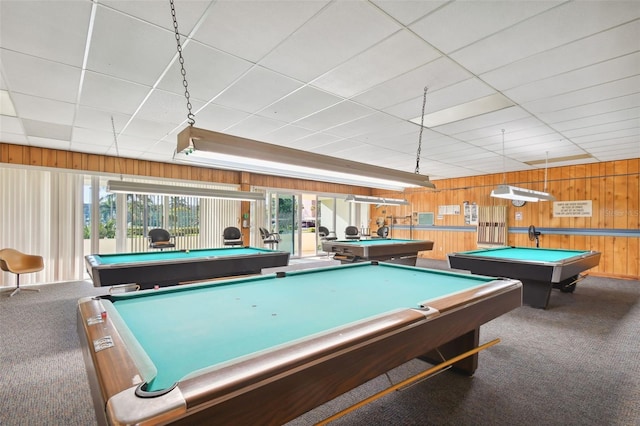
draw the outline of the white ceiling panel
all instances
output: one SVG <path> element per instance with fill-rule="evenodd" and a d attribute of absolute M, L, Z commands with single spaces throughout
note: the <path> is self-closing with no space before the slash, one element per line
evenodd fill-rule
<path fill-rule="evenodd" d="M 12 96 L 13 103 L 20 118 L 67 125 L 71 125 L 73 121 L 75 109 L 75 105 L 71 103 L 15 93 Z"/>
<path fill-rule="evenodd" d="M 259 62 L 265 66 L 295 78 L 307 81 L 312 80 L 369 48 L 400 29 L 401 27 L 368 3 L 359 1 L 339 1 L 330 4 Z"/>
<path fill-rule="evenodd" d="M 252 115 L 237 124 L 226 129 L 226 133 L 247 138 L 254 139 L 261 141 L 264 141 L 264 136 L 286 125 L 284 122 L 270 118 L 256 115 Z"/>
<path fill-rule="evenodd" d="M 167 123 L 180 124 L 187 121 L 187 100 L 183 96 L 159 90 L 153 90 L 148 98 L 141 107 L 135 117 L 153 121 L 162 121 Z M 203 103 L 195 100 L 191 100 L 193 111 L 203 107 Z"/>
<path fill-rule="evenodd" d="M 640 37 L 640 20 L 594 35 L 523 59 L 482 75 L 483 79 L 493 86 L 502 91 L 559 74 L 582 68 L 591 64 L 602 62 L 629 54 L 638 50 Z M 550 63 L 555 65 L 549 68 Z"/>
<path fill-rule="evenodd" d="M 554 125 L 557 130 L 562 131 L 563 135 L 570 138 L 600 133 L 640 127 L 640 120 L 637 118 L 640 114 L 640 108 L 633 108 L 606 114 L 602 114 L 595 117 L 582 118 Z"/>
<path fill-rule="evenodd" d="M 291 146 L 294 141 L 305 137 L 315 133 L 315 131 L 294 125 L 286 125 L 275 130 L 263 136 L 262 141 L 265 142 L 287 146 Z"/>
<path fill-rule="evenodd" d="M 25 55 L 2 49 L 0 53 L 0 61 L 3 65 L 4 76 L 14 92 L 73 103 L 76 101 L 80 81 L 81 69 L 60 63 L 42 59 L 37 57 Z M 56 84 L 51 84 L 51 80 L 56 81 Z M 47 78 L 43 78 L 46 74 Z"/>
<path fill-rule="evenodd" d="M 18 134 L 22 134 L 23 130 L 22 121 L 16 117 L 12 117 L 4 115 L 0 115 L 0 132 L 4 132 Z"/>
<path fill-rule="evenodd" d="M 380 112 L 376 112 L 331 128 L 328 132 L 335 135 L 346 138 L 367 134 L 385 129 L 391 126 L 405 124 L 407 123 L 395 117 Z"/>
<path fill-rule="evenodd" d="M 431 94 L 445 87 L 458 83 L 471 77 L 469 73 L 446 57 L 441 57 L 433 61 L 407 73 L 388 80 L 352 98 L 353 100 L 378 109 L 382 109 L 411 99 L 415 99 L 417 95 L 423 93 L 424 87 L 428 87 L 431 101 Z"/>
<path fill-rule="evenodd" d="M 487 2 L 464 2 L 451 2 L 445 7 L 438 10 L 411 26 L 411 29 L 445 53 L 450 53 L 512 26 L 545 10 L 556 6 L 560 1 L 535 2 L 531 1 L 524 2 L 516 1 L 493 2 L 490 8 Z M 447 31 L 441 31 L 444 27 Z"/>
<path fill-rule="evenodd" d="M 195 117 L 195 126 L 215 131 L 222 132 L 226 129 L 240 122 L 250 116 L 250 114 L 245 112 L 213 104 L 208 104 L 196 112 Z M 184 110 L 186 113 L 186 102 L 184 105 Z"/>
<path fill-rule="evenodd" d="M 219 95 L 215 99 L 215 103 L 221 105 L 252 113 L 256 112 L 284 97 L 290 93 L 302 87 L 302 83 L 290 78 L 259 66 L 255 66 L 246 73 L 246 74 L 229 86 Z"/>
<path fill-rule="evenodd" d="M 183 50 L 183 57 L 187 81 L 191 99 L 197 99 L 205 101 L 212 99 L 251 68 L 252 64 L 246 61 L 195 42 L 191 42 Z M 175 60 L 167 71 L 157 87 L 170 92 L 184 95 L 185 89 L 179 60 Z"/>
<path fill-rule="evenodd" d="M 523 103 L 533 101 L 603 84 L 617 80 L 639 75 L 640 65 L 640 52 L 627 55 L 601 63 L 595 63 L 585 68 L 561 74 L 505 91 L 505 95 L 516 102 Z"/>
<path fill-rule="evenodd" d="M 528 19 L 470 45 L 449 55 L 477 75 L 557 47 L 630 21 L 638 17 L 639 12 L 633 4 L 622 2 L 587 1 L 583 2 L 567 2 Z M 514 5 L 519 8 L 522 3 L 519 2 Z"/>
<path fill-rule="evenodd" d="M 80 99 L 80 105 L 108 111 L 118 112 L 130 115 L 135 113 L 138 108 L 150 91 L 150 87 L 96 73 L 86 72 L 85 76 Z"/>
<path fill-rule="evenodd" d="M 91 15 L 92 3 L 87 1 L 10 1 L 2 0 L 0 4 L 0 47 L 10 50 L 78 67 L 82 66 L 84 52 Z"/>
<path fill-rule="evenodd" d="M 177 54 L 175 35 L 171 32 L 107 8 L 99 6 L 96 15 L 88 58 L 87 68 L 95 72 L 150 86 L 154 85 L 163 73 L 172 57 Z"/>
<path fill-rule="evenodd" d="M 305 117 L 313 114 L 330 106 L 338 103 L 343 100 L 341 98 L 308 86 L 305 86 L 259 112 L 259 115 L 289 122 L 294 122 Z"/>
<path fill-rule="evenodd" d="M 396 19 L 404 25 L 409 25 L 422 17 L 444 5 L 448 1 L 438 1 L 434 0 L 430 1 L 407 1 L 385 0 L 372 0 L 372 2 L 391 16 Z"/>
<path fill-rule="evenodd" d="M 373 111 L 361 105 L 348 101 L 343 101 L 302 119 L 296 122 L 299 126 L 318 131 L 337 126 L 371 114 Z"/>
<path fill-rule="evenodd" d="M 606 100 L 605 100 L 562 110 L 551 113 L 543 113 L 536 115 L 542 120 L 551 124 L 564 122 L 570 120 L 575 120 L 580 118 L 600 115 L 604 112 L 619 111 L 640 106 L 640 92 Z"/>
<path fill-rule="evenodd" d="M 391 0 L 243 1 L 175 0 L 175 5 L 183 49 L 185 73 L 197 127 L 411 172 L 414 168 L 421 127 L 411 120 L 421 116 L 424 90 L 427 86 L 425 113 L 442 115 L 503 95 L 513 106 L 490 112 L 476 111 L 472 117 L 452 116 L 436 127 L 423 129 L 420 171 L 434 179 L 496 173 L 506 171 L 529 170 L 543 166 L 528 166 L 525 161 L 589 153 L 593 158 L 568 160 L 553 166 L 640 157 L 640 2 L 619 0 L 599 1 L 401 1 Z M 0 116 L 0 140 L 4 142 L 173 163 L 177 133 L 187 125 L 187 106 L 169 5 L 161 1 L 24 1 L 0 0 L 0 86 L 3 98 L 13 103 L 17 117 Z M 115 150 L 113 126 L 117 135 L 119 154 Z"/>
<path fill-rule="evenodd" d="M 28 137 L 29 145 L 43 148 L 65 150 L 70 150 L 70 142 L 66 141 L 49 138 L 33 137 Z"/>
<path fill-rule="evenodd" d="M 76 147 L 80 145 L 102 146 L 104 149 L 103 153 L 116 142 L 115 140 L 113 132 L 103 131 L 76 127 L 73 131 L 71 142 L 72 142 L 72 147 Z"/>
<path fill-rule="evenodd" d="M 74 124 L 76 128 L 84 128 L 110 132 L 113 133 L 114 127 L 116 132 L 120 132 L 130 120 L 132 116 L 123 114 L 105 111 L 87 107 L 79 106 L 77 109 Z"/>
<path fill-rule="evenodd" d="M 287 1 L 241 1 L 237 2 L 225 1 L 215 2 L 210 11 L 194 36 L 195 39 L 224 51 L 253 62 L 257 62 L 301 27 L 325 6 L 329 1 L 312 1 L 297 2 Z M 177 5 L 181 10 L 189 5 L 183 6 Z"/>
<path fill-rule="evenodd" d="M 490 87 L 480 80 L 475 78 L 470 78 L 439 90 L 433 91 L 427 90 L 427 96 L 425 108 L 426 114 L 431 113 L 475 100 L 495 93 L 495 90 Z M 421 115 L 423 100 L 424 102 L 424 85 L 417 90 L 414 98 L 408 101 L 383 109 L 389 113 L 407 119 L 412 119 Z"/>
<path fill-rule="evenodd" d="M 416 36 L 405 30 L 396 33 L 371 48 L 348 61 L 338 66 L 312 82 L 312 85 L 347 98 L 351 97 L 406 72 L 438 58 L 440 54 Z M 377 71 L 374 73 L 368 71 L 373 69 Z"/>
<path fill-rule="evenodd" d="M 593 102 L 619 97 L 627 94 L 640 92 L 640 75 L 629 77 L 576 91 L 523 104 L 524 108 L 533 113 L 539 113 L 556 111 Z"/>
<path fill-rule="evenodd" d="M 111 0 L 100 0 L 100 4 L 138 18 L 139 19 L 162 27 L 171 31 L 174 31 L 173 21 L 169 3 L 164 1 L 153 1 L 137 0 L 133 1 Z M 179 30 L 181 34 L 189 34 L 212 2 L 212 0 L 176 0 L 174 3 L 175 11 L 179 24 Z"/>

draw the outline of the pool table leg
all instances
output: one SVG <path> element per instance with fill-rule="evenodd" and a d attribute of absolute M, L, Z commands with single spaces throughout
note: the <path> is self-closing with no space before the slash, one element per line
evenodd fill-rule
<path fill-rule="evenodd" d="M 475 348 L 479 346 L 479 329 L 475 329 L 449 342 L 446 343 L 435 350 L 427 353 L 419 358 L 435 365 Z M 478 366 L 478 354 L 474 354 L 452 365 L 453 370 L 470 376 L 473 375 Z"/>
<path fill-rule="evenodd" d="M 523 286 L 523 304 L 528 305 L 535 308 L 546 309 L 550 298 L 551 291 L 553 286 L 551 282 L 546 282 L 542 281 L 521 279 Z"/>

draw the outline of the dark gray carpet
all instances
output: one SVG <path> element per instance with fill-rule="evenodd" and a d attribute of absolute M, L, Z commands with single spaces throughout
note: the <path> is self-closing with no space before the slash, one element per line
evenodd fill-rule
<path fill-rule="evenodd" d="M 481 353 L 479 369 L 472 378 L 445 372 L 401 391 L 394 392 L 336 421 L 337 425 L 640 425 L 640 282 L 589 277 L 580 283 L 574 294 L 553 292 L 549 308 L 545 310 L 522 307 L 489 323 L 480 330 L 482 343 L 498 337 L 503 341 Z M 95 421 L 76 329 L 76 302 L 80 297 L 104 293 L 87 282 L 73 282 L 43 286 L 40 293 L 24 292 L 12 298 L 0 294 L 0 425 L 94 425 Z M 320 407 L 291 422 L 289 426 L 310 425 L 429 366 L 421 361 L 412 361 L 331 402 Z M 419 266 L 446 268 L 444 262 L 422 261 Z"/>

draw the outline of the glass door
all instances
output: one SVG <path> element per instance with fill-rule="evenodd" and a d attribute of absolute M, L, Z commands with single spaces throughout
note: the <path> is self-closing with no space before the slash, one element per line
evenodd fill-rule
<path fill-rule="evenodd" d="M 299 197 L 293 194 L 275 193 L 271 195 L 270 212 L 270 217 L 272 232 L 278 232 L 282 241 L 278 245 L 278 249 L 284 251 L 288 251 L 292 257 L 299 257 L 299 239 L 296 232 L 299 226 L 298 201 Z"/>

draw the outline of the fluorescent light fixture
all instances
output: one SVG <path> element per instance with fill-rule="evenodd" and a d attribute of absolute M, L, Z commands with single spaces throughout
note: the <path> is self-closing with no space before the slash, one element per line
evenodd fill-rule
<path fill-rule="evenodd" d="M 348 195 L 344 201 L 350 202 L 363 203 L 369 204 L 384 205 L 410 205 L 410 203 L 405 199 L 384 198 L 380 197 L 364 196 L 352 195 Z"/>
<path fill-rule="evenodd" d="M 6 90 L 0 90 L 0 115 L 10 116 L 17 117 L 16 113 L 15 108 L 9 94 Z"/>
<path fill-rule="evenodd" d="M 564 162 L 575 161 L 585 159 L 589 159 L 593 158 L 591 154 L 579 154 L 579 155 L 551 158 L 552 159 L 539 160 L 527 161 L 523 163 L 534 166 L 541 164 L 545 164 L 545 168 L 547 163 L 554 162 Z"/>
<path fill-rule="evenodd" d="M 356 162 L 350 160 L 318 154 L 197 128 L 190 126 L 179 132 L 175 160 L 210 167 L 240 171 L 248 171 L 261 174 L 280 176 L 393 190 L 401 190 L 407 187 L 422 187 L 435 188 L 428 176 Z"/>
<path fill-rule="evenodd" d="M 430 128 L 485 114 L 503 109 L 515 105 L 512 101 L 499 93 L 491 95 L 468 102 L 428 114 L 424 115 L 424 127 Z M 421 116 L 410 120 L 418 125 L 421 121 Z"/>
<path fill-rule="evenodd" d="M 256 192 L 250 192 L 236 191 L 179 186 L 164 185 L 111 180 L 107 182 L 107 191 L 113 193 L 138 194 L 148 194 L 172 196 L 182 196 L 208 198 L 214 198 L 247 201 L 261 201 L 265 200 L 264 194 Z"/>
<path fill-rule="evenodd" d="M 546 201 L 556 201 L 555 197 L 548 193 L 506 185 L 500 185 L 491 192 L 491 197 L 513 200 L 518 200 L 531 202 Z"/>

